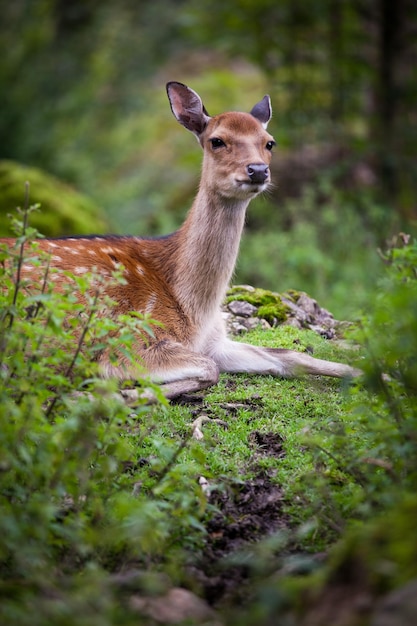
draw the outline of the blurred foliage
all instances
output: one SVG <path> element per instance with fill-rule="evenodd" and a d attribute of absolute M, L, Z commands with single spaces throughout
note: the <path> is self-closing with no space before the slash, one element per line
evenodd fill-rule
<path fill-rule="evenodd" d="M 0 236 L 13 236 L 11 221 L 7 219 L 10 213 L 10 208 L 19 206 L 22 196 L 22 191 L 26 182 L 30 180 L 31 201 L 43 208 L 32 213 L 31 220 L 32 226 L 40 231 L 46 236 L 54 236 L 69 235 L 73 233 L 82 234 L 90 234 L 102 232 L 108 228 L 108 220 L 91 199 L 38 168 L 25 166 L 11 161 L 0 161 Z"/>
<path fill-rule="evenodd" d="M 241 253 L 237 264 L 236 280 L 267 288 L 285 290 L 294 289 L 312 294 L 338 318 L 357 316 L 361 309 L 369 309 L 375 287 L 376 278 L 384 268 L 377 251 L 379 240 L 378 235 L 387 223 L 387 216 L 382 206 L 375 204 L 371 195 L 364 193 L 359 197 L 350 197 L 324 176 L 319 186 L 307 185 L 300 198 L 287 200 L 284 214 L 265 199 L 256 208 L 256 214 L 249 208 L 248 219 L 249 227 L 241 245 Z M 250 229 L 251 219 L 258 220 L 258 228 Z M 292 226 L 289 231 L 284 224 L 289 222 Z"/>
<path fill-rule="evenodd" d="M 383 398 L 392 412 L 397 404 L 390 401 L 391 393 L 404 400 L 398 407 L 399 412 L 397 416 L 399 425 L 407 423 L 408 412 L 405 401 L 407 396 L 415 400 L 417 393 L 417 242 L 410 239 L 409 235 L 402 233 L 392 240 L 392 247 L 382 256 L 388 267 L 379 283 L 379 290 L 374 303 L 372 317 L 365 319 L 358 334 L 358 339 L 367 346 L 370 357 L 367 370 L 368 381 Z M 415 414 L 415 407 L 410 412 Z"/>
<path fill-rule="evenodd" d="M 413 625 L 415 613 L 414 607 L 417 546 L 414 521 L 417 510 L 417 498 L 415 493 L 408 493 L 392 507 L 363 524 L 356 524 L 348 530 L 337 544 L 330 548 L 326 564 L 322 565 L 314 556 L 296 553 L 282 557 L 278 560 L 270 555 L 288 541 L 282 533 L 265 540 L 252 551 L 253 576 L 252 597 L 250 605 L 233 612 L 230 624 L 240 623 L 244 626 L 266 626 L 277 623 L 287 626 L 328 626 L 339 623 L 348 626 L 372 626 L 376 624 L 398 626 Z M 311 533 L 311 526 L 306 525 L 298 530 L 299 537 Z M 397 596 L 395 601 L 388 595 L 393 589 Z M 401 593 L 410 584 L 411 593 Z"/>
<path fill-rule="evenodd" d="M 23 225 L 15 219 L 18 238 L 14 247 L 0 249 L 0 618 L 2 624 L 36 625 L 55 624 L 138 624 L 143 623 L 124 600 L 116 574 L 127 567 L 135 572 L 134 589 L 153 593 L 164 590 L 170 577 L 157 575 L 161 562 L 174 579 L 184 553 L 201 532 L 200 520 L 207 503 L 195 477 L 204 454 L 188 439 L 156 435 L 155 426 L 166 413 L 166 404 L 159 389 L 144 377 L 137 379 L 136 384 L 153 390 L 161 404 L 152 409 L 139 400 L 134 410 L 125 405 L 118 394 L 116 381 L 100 381 L 96 356 L 103 345 L 115 353 L 122 350 L 126 358 L 135 359 L 133 345 L 139 335 L 151 333 L 150 321 L 138 316 L 121 316 L 118 320 L 101 317 L 102 305 L 110 305 L 99 276 L 72 277 L 74 282 L 61 281 L 61 292 L 52 291 L 46 261 L 33 241 L 38 232 L 27 225 L 27 209 L 23 214 Z M 21 264 L 29 262 L 40 270 L 38 283 L 20 278 Z M 84 296 L 85 307 L 78 301 L 74 291 Z M 181 454 L 186 447 L 190 454 L 185 462 Z M 116 272 L 113 278 L 116 285 L 122 277 Z M 143 453 L 150 457 L 145 464 L 142 458 Z M 97 289 L 90 290 L 93 278 Z"/>
<path fill-rule="evenodd" d="M 365 358 L 359 363 L 364 375 L 363 381 L 370 394 L 364 397 L 359 388 L 352 390 L 349 414 L 341 420 L 333 420 L 321 425 L 321 431 L 306 441 L 316 458 L 316 473 L 310 478 L 321 485 L 322 493 L 326 492 L 326 506 L 338 512 L 341 520 L 347 513 L 342 495 L 345 488 L 352 497 L 352 482 L 345 479 L 349 475 L 355 485 L 354 517 L 367 518 L 387 507 L 392 508 L 403 499 L 405 493 L 415 494 L 417 487 L 417 363 L 416 359 L 417 341 L 417 242 L 409 240 L 409 236 L 403 234 L 395 240 L 393 248 L 386 255 L 387 266 L 379 281 L 373 309 L 350 334 L 365 350 Z"/>

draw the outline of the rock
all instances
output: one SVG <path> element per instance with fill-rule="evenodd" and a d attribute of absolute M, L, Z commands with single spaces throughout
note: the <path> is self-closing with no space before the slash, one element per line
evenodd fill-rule
<path fill-rule="evenodd" d="M 280 324 L 288 325 L 298 329 L 307 328 L 327 339 L 334 339 L 336 335 L 336 327 L 339 331 L 342 327 L 341 323 L 336 321 L 329 311 L 319 306 L 318 302 L 303 292 L 289 292 L 282 295 L 261 289 L 256 289 L 247 285 L 241 285 L 230 288 L 229 297 L 239 297 L 224 305 L 223 314 L 229 333 L 237 335 L 242 334 L 259 326 L 265 329 L 269 329 Z M 250 301 L 245 300 L 246 295 Z"/>
<path fill-rule="evenodd" d="M 309 329 L 313 331 L 327 339 L 333 339 L 335 336 L 335 332 L 333 328 L 326 327 L 326 325 L 312 324 L 310 326 L 309 324 Z"/>
<path fill-rule="evenodd" d="M 381 600 L 374 613 L 369 626 L 414 626 L 417 622 L 417 580 L 415 579 L 404 586 L 390 593 L 382 600 Z"/>
<path fill-rule="evenodd" d="M 168 593 L 162 596 L 154 597 L 131 596 L 130 603 L 131 608 L 162 624 L 178 624 L 185 621 L 196 626 L 200 624 L 207 626 L 220 626 L 220 622 L 216 619 L 216 614 L 209 606 L 206 602 L 188 590 L 181 588 L 172 588 Z"/>
<path fill-rule="evenodd" d="M 303 292 L 301 292 L 299 297 L 297 301 L 297 307 L 302 309 L 308 317 L 313 318 L 316 316 L 320 308 L 317 303 L 317 301 L 313 299 Z"/>
<path fill-rule="evenodd" d="M 297 329 L 302 329 L 303 326 L 302 325 L 300 321 L 294 317 L 290 317 L 282 324 L 285 325 L 290 326 Z"/>
<path fill-rule="evenodd" d="M 260 326 L 263 330 L 267 330 L 272 328 L 271 324 L 266 320 L 262 318 L 261 319 L 257 318 L 252 318 L 252 320 L 254 320 L 256 326 Z"/>
<path fill-rule="evenodd" d="M 311 298 L 306 294 L 301 292 L 296 303 L 284 297 L 282 298 L 289 310 L 290 318 L 284 323 L 299 328 L 307 328 L 328 339 L 333 339 L 336 335 L 335 329 L 336 323 L 332 314 L 328 311 L 318 305 L 317 301 Z"/>
<path fill-rule="evenodd" d="M 228 308 L 234 315 L 247 318 L 255 314 L 257 310 L 257 307 L 253 305 L 248 302 L 235 300 L 228 304 Z"/>
<path fill-rule="evenodd" d="M 246 333 L 249 329 L 240 321 L 244 318 L 236 318 L 232 320 L 231 320 L 228 326 L 228 328 L 232 333 L 233 334 L 238 335 Z"/>

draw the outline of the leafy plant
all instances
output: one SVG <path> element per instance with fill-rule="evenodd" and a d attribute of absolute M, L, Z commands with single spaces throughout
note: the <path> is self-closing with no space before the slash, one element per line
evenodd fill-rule
<path fill-rule="evenodd" d="M 104 345 L 116 355 L 122 351 L 125 358 L 135 359 L 132 344 L 139 334 L 145 337 L 153 332 L 151 321 L 141 316 L 125 316 L 115 321 L 99 315 L 104 303 L 110 305 L 98 275 L 76 277 L 54 272 L 36 246 L 37 232 L 28 226 L 28 217 L 33 209 L 26 206 L 21 216 L 24 222 L 14 221 L 18 236 L 12 248 L 2 247 L 0 257 L 0 614 L 2 623 L 37 624 L 52 623 L 128 623 L 128 609 L 121 622 L 111 576 L 121 569 L 147 568 L 150 574 L 142 576 L 136 588 L 153 586 L 152 570 L 162 563 L 178 562 L 191 527 L 195 534 L 201 533 L 200 518 L 205 509 L 205 498 L 197 483 L 201 451 L 194 455 L 188 438 L 162 437 L 154 432 L 156 423 L 165 417 L 166 406 L 159 389 L 144 378 L 136 382 L 139 389 L 150 387 L 160 402 L 156 407 L 148 407 L 140 399 L 132 410 L 120 398 L 116 383 L 99 379 L 96 354 Z M 22 272 L 23 265 L 36 267 L 37 279 L 26 280 Z M 112 277 L 116 284 L 123 280 L 121 270 Z M 191 448 L 187 460 L 181 459 L 184 448 Z"/>
<path fill-rule="evenodd" d="M 289 463 L 296 475 L 285 485 L 293 529 L 291 535 L 280 532 L 243 551 L 235 560 L 249 565 L 254 599 L 237 617 L 238 623 L 267 625 L 277 619 L 284 624 L 316 623 L 318 614 L 320 623 L 374 624 L 373 611 L 385 594 L 412 581 L 416 575 L 416 540 L 414 518 L 416 509 L 417 467 L 417 376 L 415 355 L 417 347 L 417 243 L 401 233 L 394 241 L 387 253 L 381 254 L 386 266 L 379 283 L 372 311 L 350 335 L 362 347 L 360 363 L 365 375 L 343 398 L 343 408 L 338 414 L 331 405 L 313 418 L 298 434 L 297 447 L 302 446 L 303 464 L 296 462 Z M 370 599 L 366 611 L 357 610 L 352 600 L 359 591 Z M 325 562 L 307 553 L 323 550 L 329 555 Z M 401 612 L 392 605 L 392 619 L 400 624 Z M 288 439 L 284 444 L 288 454 L 297 450 Z M 336 594 L 340 604 L 328 601 Z"/>
<path fill-rule="evenodd" d="M 347 409 L 339 418 L 322 420 L 319 431 L 307 432 L 305 442 L 314 457 L 314 472 L 303 479 L 314 486 L 312 501 L 317 503 L 316 514 L 328 514 L 332 524 L 342 532 L 346 519 L 366 519 L 382 510 L 392 507 L 409 493 L 413 493 L 417 486 L 417 364 L 415 355 L 417 348 L 417 244 L 404 237 L 405 245 L 391 248 L 384 258 L 386 270 L 379 283 L 373 310 L 351 334 L 353 339 L 363 345 L 364 357 L 359 364 L 365 373 L 359 386 L 352 389 Z M 368 391 L 365 395 L 361 390 L 363 383 Z"/>

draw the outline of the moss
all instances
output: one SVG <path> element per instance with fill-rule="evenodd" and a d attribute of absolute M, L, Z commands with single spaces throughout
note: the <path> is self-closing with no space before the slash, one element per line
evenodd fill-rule
<path fill-rule="evenodd" d="M 257 312 L 257 317 L 264 319 L 272 325 L 281 322 L 285 321 L 287 318 L 287 307 L 281 303 L 280 304 L 274 303 L 271 303 L 260 306 Z"/>
<path fill-rule="evenodd" d="M 287 299 L 294 303 L 297 303 L 299 299 L 302 292 L 298 291 L 294 289 L 290 289 L 284 293 L 283 296 Z"/>
<path fill-rule="evenodd" d="M 241 285 L 242 286 L 234 286 L 229 289 L 226 299 L 227 303 L 238 300 L 248 302 L 258 309 L 256 316 L 265 320 L 272 324 L 287 320 L 288 308 L 282 301 L 280 295 L 268 290 Z"/>
<path fill-rule="evenodd" d="M 234 286 L 229 289 L 227 296 L 227 303 L 235 300 L 248 302 L 253 305 L 259 307 L 263 305 L 276 303 L 281 300 L 279 295 L 267 290 L 245 286 Z"/>
<path fill-rule="evenodd" d="M 30 204 L 41 204 L 41 210 L 31 213 L 30 224 L 46 236 L 57 236 L 75 234 L 101 233 L 108 230 L 108 224 L 104 214 L 92 200 L 56 178 L 37 168 L 25 166 L 15 162 L 3 160 L 0 164 L 0 235 L 5 236 L 14 235 L 10 227 L 10 221 L 7 216 L 15 211 L 16 207 L 24 205 L 25 183 L 30 182 Z"/>

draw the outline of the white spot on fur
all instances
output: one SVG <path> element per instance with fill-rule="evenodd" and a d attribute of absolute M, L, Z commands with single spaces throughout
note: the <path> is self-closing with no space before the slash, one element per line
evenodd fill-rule
<path fill-rule="evenodd" d="M 150 314 L 152 311 L 155 305 L 157 298 L 156 294 L 154 292 L 149 298 L 149 299 L 145 307 L 145 313 Z"/>
<path fill-rule="evenodd" d="M 74 273 L 77 274 L 82 274 L 88 272 L 88 268 L 83 266 L 79 266 L 74 269 Z"/>
<path fill-rule="evenodd" d="M 52 257 L 51 257 L 53 261 L 57 261 L 60 262 L 62 261 L 62 257 L 57 255 L 52 255 Z"/>

